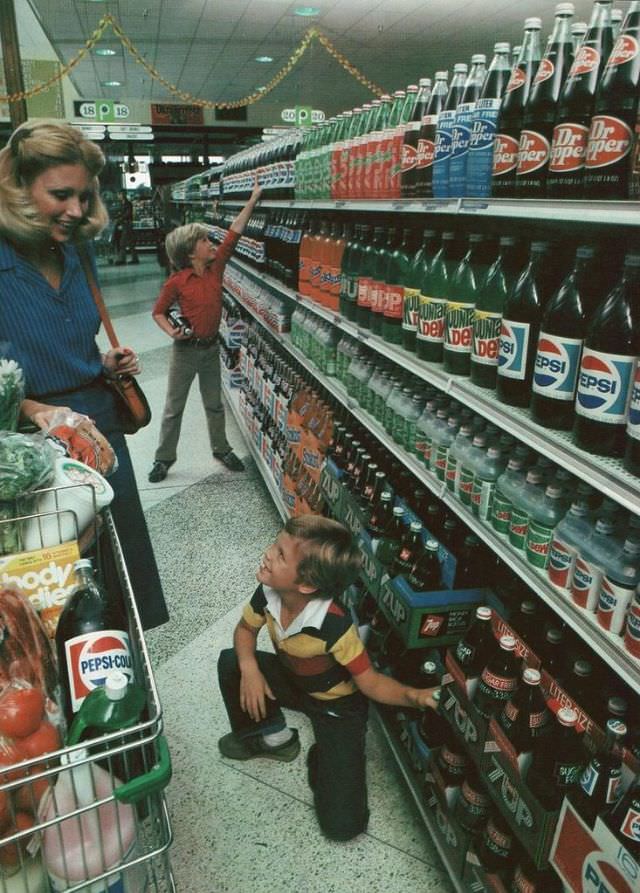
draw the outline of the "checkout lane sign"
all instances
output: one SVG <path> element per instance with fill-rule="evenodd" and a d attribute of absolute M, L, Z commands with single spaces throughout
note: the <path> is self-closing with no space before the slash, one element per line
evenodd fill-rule
<path fill-rule="evenodd" d="M 130 110 L 128 106 L 119 102 L 107 100 L 89 101 L 91 100 L 82 100 L 78 101 L 74 101 L 74 112 L 75 116 L 84 120 L 90 120 L 100 122 L 110 122 L 125 121 L 129 118 Z"/>

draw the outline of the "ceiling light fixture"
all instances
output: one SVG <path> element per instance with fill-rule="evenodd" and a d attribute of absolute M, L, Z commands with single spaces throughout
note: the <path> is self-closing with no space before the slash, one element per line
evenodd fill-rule
<path fill-rule="evenodd" d="M 117 87 L 122 86 L 122 82 L 118 80 L 105 80 L 107 81 L 102 81 L 102 86 L 109 87 Z"/>
<path fill-rule="evenodd" d="M 319 14 L 321 10 L 317 7 L 307 6 L 302 6 L 294 9 L 294 14 L 298 16 L 305 17 L 311 17 L 315 16 Z"/>
<path fill-rule="evenodd" d="M 112 56 L 116 55 L 116 51 L 112 49 L 108 48 L 99 48 L 95 50 L 95 54 L 99 56 Z"/>
<path fill-rule="evenodd" d="M 274 61 L 273 57 L 266 55 L 263 55 L 255 57 L 255 61 L 262 63 L 269 63 Z"/>

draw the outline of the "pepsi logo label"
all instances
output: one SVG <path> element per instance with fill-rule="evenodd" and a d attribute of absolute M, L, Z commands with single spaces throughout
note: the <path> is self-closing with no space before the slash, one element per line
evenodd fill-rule
<path fill-rule="evenodd" d="M 619 36 L 607 61 L 607 68 L 616 66 L 627 63 L 633 59 L 639 53 L 640 45 L 635 37 L 629 34 L 624 34 Z"/>
<path fill-rule="evenodd" d="M 503 319 L 500 331 L 498 360 L 499 374 L 505 377 L 522 380 L 525 378 L 530 334 L 530 324 Z"/>
<path fill-rule="evenodd" d="M 551 59 L 545 57 L 541 61 L 534 79 L 533 83 L 536 84 L 540 83 L 550 78 L 553 74 L 555 70 L 555 67 Z"/>
<path fill-rule="evenodd" d="M 594 850 L 587 854 L 582 866 L 582 893 L 632 893 L 632 888 L 616 866 L 604 859 L 602 851 Z"/>
<path fill-rule="evenodd" d="M 533 391 L 557 400 L 570 401 L 574 398 L 582 345 L 581 339 L 560 338 L 546 333 L 540 334 L 534 368 Z"/>
<path fill-rule="evenodd" d="M 521 133 L 518 154 L 517 176 L 524 176 L 542 168 L 548 161 L 550 153 L 550 145 L 548 140 L 541 134 L 537 132 L 524 129 Z"/>
<path fill-rule="evenodd" d="M 632 806 L 628 810 L 621 825 L 621 831 L 624 836 L 635 842 L 640 842 L 640 811 Z"/>
<path fill-rule="evenodd" d="M 126 632 L 118 630 L 105 630 L 71 638 L 65 642 L 65 648 L 71 704 L 73 712 L 77 712 L 85 698 L 91 691 L 105 684 L 108 673 L 114 670 L 120 670 L 132 681 L 134 677 L 129 637 Z"/>
<path fill-rule="evenodd" d="M 510 78 L 504 92 L 511 92 L 523 86 L 526 82 L 526 74 L 524 70 L 518 67 L 516 67 L 512 70 Z"/>
<path fill-rule="evenodd" d="M 516 169 L 518 160 L 519 141 L 513 137 L 507 134 L 500 133 L 496 137 L 494 149 L 492 177 L 499 177 Z"/>
<path fill-rule="evenodd" d="M 608 424 L 625 424 L 629 401 L 631 394 L 631 383 L 635 368 L 635 357 L 606 354 L 586 348 L 583 352 L 578 381 L 576 412 L 584 417 Z"/>
<path fill-rule="evenodd" d="M 584 164 L 588 139 L 589 128 L 584 125 L 567 122 L 557 125 L 554 129 L 549 165 L 549 170 L 554 173 L 565 173 L 581 169 Z"/>
<path fill-rule="evenodd" d="M 586 45 L 582 45 L 577 52 L 572 66 L 569 73 L 570 78 L 593 71 L 599 65 L 600 59 L 600 53 L 593 47 Z"/>
<path fill-rule="evenodd" d="M 629 153 L 632 142 L 632 130 L 623 120 L 607 115 L 597 115 L 592 118 L 585 158 L 585 164 L 587 168 L 591 169 L 609 166 L 620 161 Z"/>

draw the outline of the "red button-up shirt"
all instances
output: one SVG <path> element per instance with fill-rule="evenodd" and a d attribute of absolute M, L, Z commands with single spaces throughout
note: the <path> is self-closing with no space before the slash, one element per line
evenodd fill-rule
<path fill-rule="evenodd" d="M 214 259 L 201 276 L 197 275 L 191 267 L 179 271 L 170 276 L 163 286 L 151 313 L 165 315 L 174 304 L 178 304 L 182 314 L 188 320 L 196 338 L 208 338 L 217 335 L 221 316 L 222 302 L 222 282 L 225 267 L 240 236 L 230 229 L 226 236 L 218 248 Z"/>

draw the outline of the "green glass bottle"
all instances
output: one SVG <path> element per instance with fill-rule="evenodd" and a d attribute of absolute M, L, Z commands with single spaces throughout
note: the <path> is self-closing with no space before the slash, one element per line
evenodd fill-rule
<path fill-rule="evenodd" d="M 445 313 L 449 281 L 464 252 L 464 246 L 455 232 L 445 232 L 442 237 L 442 245 L 429 268 L 421 289 L 418 327 L 416 341 L 418 358 L 430 362 L 442 362 L 443 353 Z"/>
<path fill-rule="evenodd" d="M 445 334 L 443 346 L 444 367 L 447 372 L 460 375 L 469 375 L 472 343 L 473 318 L 478 290 L 484 282 L 489 264 L 489 253 L 492 244 L 479 233 L 470 233 L 467 252 L 454 271 L 448 289 L 448 299 L 445 311 Z"/>
<path fill-rule="evenodd" d="M 387 267 L 386 295 L 385 300 L 382 334 L 385 341 L 395 344 L 402 344 L 403 337 L 402 330 L 404 293 L 405 285 L 409 278 L 411 263 L 411 242 L 412 232 L 411 228 L 405 228 L 402 233 L 402 241 L 392 254 Z"/>
<path fill-rule="evenodd" d="M 439 234 L 434 230 L 429 228 L 424 230 L 422 245 L 411 261 L 407 282 L 404 292 L 403 305 L 402 338 L 404 348 L 415 353 L 419 313 L 421 288 L 430 265 L 439 247 Z"/>

